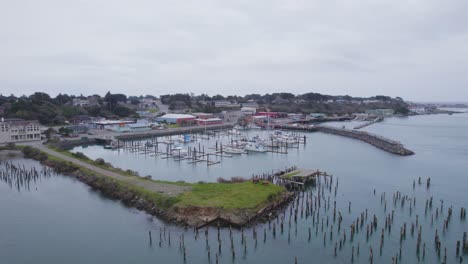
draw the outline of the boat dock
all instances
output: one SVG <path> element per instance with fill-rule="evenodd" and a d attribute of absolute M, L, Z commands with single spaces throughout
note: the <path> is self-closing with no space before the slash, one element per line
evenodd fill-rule
<path fill-rule="evenodd" d="M 332 176 L 324 172 L 318 170 L 304 169 L 295 169 L 295 170 L 285 173 L 279 176 L 282 180 L 291 183 L 302 185 L 312 182 L 315 182 L 316 178 L 320 176 Z"/>

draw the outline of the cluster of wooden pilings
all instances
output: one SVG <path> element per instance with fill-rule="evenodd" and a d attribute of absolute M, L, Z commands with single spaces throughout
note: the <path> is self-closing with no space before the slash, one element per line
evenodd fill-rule
<path fill-rule="evenodd" d="M 207 263 L 226 262 L 226 258 L 235 263 L 239 257 L 242 261 L 249 256 L 249 252 L 255 252 L 270 240 L 284 239 L 288 244 L 301 243 L 312 243 L 323 247 L 325 256 L 317 256 L 318 259 L 325 258 L 349 259 L 349 263 L 407 263 L 411 262 L 452 263 L 454 259 L 461 263 L 467 251 L 467 233 L 460 234 L 460 239 L 448 242 L 446 234 L 455 221 L 465 221 L 466 209 L 461 207 L 456 220 L 453 206 L 445 207 L 442 200 L 436 200 L 432 197 L 418 200 L 415 196 L 396 191 L 388 196 L 386 192 L 379 193 L 375 190 L 369 194 L 376 205 L 368 208 L 354 208 L 352 201 L 344 201 L 339 192 L 339 179 L 331 176 L 317 177 L 316 185 L 305 188 L 291 189 L 295 194 L 293 201 L 273 214 L 264 222 L 257 222 L 251 226 L 238 229 L 217 227 L 206 227 L 192 230 L 195 240 L 200 240 L 200 233 L 204 232 Z M 252 176 L 267 181 L 276 181 L 282 172 L 295 171 L 295 166 L 282 170 Z M 180 251 L 184 261 L 189 261 L 190 253 L 199 256 L 199 252 L 189 252 L 190 248 L 185 246 L 184 234 L 179 234 Z M 291 256 L 291 263 L 308 263 L 311 262 L 302 255 Z M 415 180 L 415 188 L 419 188 L 423 181 Z M 429 188 L 430 179 L 425 179 L 425 188 Z M 216 228 L 215 236 L 207 235 Z M 287 247 L 280 249 L 287 254 Z M 388 262 L 384 260 L 382 256 L 388 256 Z"/>
<path fill-rule="evenodd" d="M 54 176 L 55 174 L 54 170 L 48 167 L 42 166 L 38 170 L 36 166 L 28 168 L 23 164 L 19 164 L 11 161 L 0 161 L 0 180 L 6 183 L 10 188 L 14 188 L 19 191 L 23 190 L 30 190 L 31 186 L 30 187 L 31 183 L 35 183 L 42 178 Z"/>
<path fill-rule="evenodd" d="M 112 147 L 127 152 L 155 157 L 159 157 L 162 159 L 172 159 L 176 161 L 186 161 L 190 164 L 197 163 L 205 163 L 209 166 L 221 163 L 221 158 L 231 158 L 233 155 L 225 151 L 226 147 L 233 148 L 237 148 L 241 149 L 248 142 L 254 140 L 241 139 L 236 135 L 231 135 L 224 131 L 211 131 L 210 135 L 204 134 L 191 134 L 190 137 L 195 140 L 199 139 L 219 139 L 223 136 L 227 136 L 227 141 L 220 140 L 216 140 L 214 147 L 206 147 L 199 142 L 197 147 L 192 144 L 183 148 L 179 147 L 175 148 L 177 142 L 171 136 L 161 137 L 154 136 L 146 138 L 146 142 L 138 137 L 138 140 L 131 139 L 127 140 L 120 140 Z M 266 151 L 275 153 L 288 154 L 287 148 L 298 148 L 300 144 L 305 144 L 307 138 L 298 134 L 291 136 L 296 139 L 294 143 L 286 143 L 275 146 L 266 146 Z"/>
<path fill-rule="evenodd" d="M 153 157 L 158 157 L 162 159 L 167 159 L 171 158 L 175 161 L 188 161 L 189 164 L 204 162 L 209 166 L 221 163 L 215 157 L 224 157 L 228 158 L 233 157 L 225 153 L 222 149 L 214 151 L 205 150 L 205 146 L 198 142 L 198 146 L 187 146 L 186 149 L 178 148 L 174 148 L 176 142 L 171 139 L 173 138 L 166 138 L 166 140 L 161 140 L 157 137 L 154 137 L 145 142 L 139 141 L 119 141 L 118 148 L 128 152 L 146 155 Z M 190 137 L 196 138 L 197 134 Z"/>

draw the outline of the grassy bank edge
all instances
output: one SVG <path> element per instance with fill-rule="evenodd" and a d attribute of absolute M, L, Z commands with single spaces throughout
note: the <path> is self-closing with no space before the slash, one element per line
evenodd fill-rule
<path fill-rule="evenodd" d="M 192 190 L 175 197 L 171 197 L 158 193 L 149 191 L 145 189 L 98 173 L 60 158 L 41 151 L 35 148 L 18 145 L 14 148 L 23 151 L 27 148 L 34 149 L 34 156 L 25 156 L 57 168 L 62 168 L 62 172 L 69 173 L 78 170 L 88 176 L 95 177 L 99 184 L 112 184 L 117 187 L 117 191 L 130 191 L 134 194 L 151 202 L 162 209 L 168 209 L 171 207 L 188 207 L 215 208 L 227 210 L 234 209 L 244 209 L 253 211 L 264 208 L 270 203 L 275 202 L 286 192 L 285 188 L 271 184 L 265 185 L 252 183 L 250 180 L 242 183 L 190 183 L 180 182 L 160 181 L 139 177 L 128 173 L 124 176 L 135 178 L 142 181 L 152 181 L 158 183 L 173 184 L 193 187 Z M 97 166 L 94 161 L 86 157 L 77 158 L 73 153 L 63 150 L 52 149 L 66 155 L 75 158 L 92 165 Z M 100 168 L 111 170 L 120 174 L 122 170 L 114 167 L 108 164 L 103 165 L 101 164 Z"/>

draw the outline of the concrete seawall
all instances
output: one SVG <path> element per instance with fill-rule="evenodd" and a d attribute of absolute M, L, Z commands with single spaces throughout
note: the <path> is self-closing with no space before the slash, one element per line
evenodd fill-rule
<path fill-rule="evenodd" d="M 329 126 L 315 126 L 316 130 L 325 133 L 343 136 L 360 140 L 370 144 L 374 146 L 390 153 L 403 156 L 407 156 L 415 154 L 414 152 L 404 147 L 400 142 L 392 140 L 373 134 L 361 131 L 331 127 Z"/>

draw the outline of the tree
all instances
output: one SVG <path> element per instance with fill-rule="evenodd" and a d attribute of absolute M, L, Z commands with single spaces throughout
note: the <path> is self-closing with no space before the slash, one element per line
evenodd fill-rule
<path fill-rule="evenodd" d="M 129 108 L 124 106 L 119 105 L 117 106 L 116 106 L 113 112 L 116 115 L 122 117 L 126 117 L 131 115 L 135 113 L 134 112 L 133 110 Z"/>
<path fill-rule="evenodd" d="M 68 136 L 73 133 L 73 130 L 69 128 L 65 127 L 61 127 L 60 129 L 59 127 L 59 133 L 63 135 Z"/>

